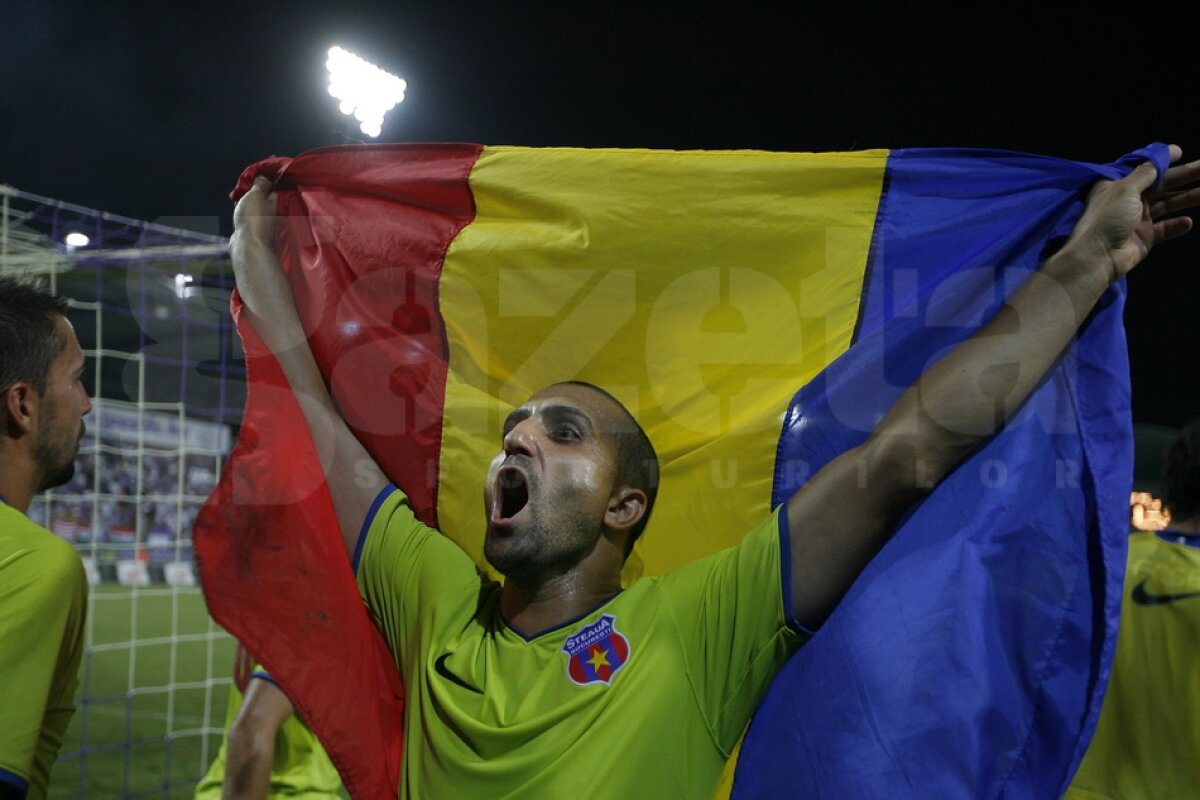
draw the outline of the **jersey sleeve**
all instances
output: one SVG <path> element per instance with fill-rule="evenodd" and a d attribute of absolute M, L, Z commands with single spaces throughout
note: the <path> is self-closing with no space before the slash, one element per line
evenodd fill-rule
<path fill-rule="evenodd" d="M 375 621 L 403 665 L 418 657 L 421 641 L 436 637 L 440 626 L 448 623 L 449 615 L 439 610 L 471 602 L 478 595 L 482 578 L 474 563 L 459 546 L 436 530 L 418 521 L 406 496 L 394 486 L 388 486 L 377 498 L 364 524 L 354 561 L 356 577 L 361 594 Z"/>
<path fill-rule="evenodd" d="M 74 698 L 82 654 L 86 601 L 86 579 L 77 554 L 63 541 L 49 538 L 49 544 L 13 555 L 0 567 L 0 687 L 19 687 L 19 691 L 5 693 L 5 700 L 0 706 L 0 781 L 19 788 L 24 781 L 32 798 L 42 797 L 74 708 Z"/>
<path fill-rule="evenodd" d="M 659 584 L 674 613 L 688 665 L 689 678 L 702 711 L 719 746 L 728 754 L 780 668 L 808 636 L 792 623 L 787 517 L 777 509 L 764 524 L 749 533 L 740 544 L 663 576 Z"/>
<path fill-rule="evenodd" d="M 259 679 L 267 681 L 278 686 L 277 682 L 265 668 L 259 663 L 255 663 L 252 668 L 248 679 Z"/>

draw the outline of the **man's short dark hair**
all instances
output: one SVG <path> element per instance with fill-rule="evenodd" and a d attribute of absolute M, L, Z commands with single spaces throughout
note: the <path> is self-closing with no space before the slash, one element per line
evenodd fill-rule
<path fill-rule="evenodd" d="M 621 401 L 602 388 L 584 381 L 564 381 L 563 384 L 582 386 L 595 391 L 612 401 L 622 412 L 623 418 L 619 420 L 617 429 L 611 431 L 617 447 L 618 482 L 643 491 L 647 497 L 645 512 L 639 521 L 631 529 L 625 555 L 629 554 L 648 523 L 655 501 L 659 485 L 660 472 L 657 454 L 649 438 L 642 427 Z"/>
<path fill-rule="evenodd" d="M 1174 520 L 1200 522 L 1200 419 L 1195 419 L 1185 426 L 1180 435 L 1168 449 L 1164 457 L 1162 479 L 1164 505 L 1169 511 Z"/>
<path fill-rule="evenodd" d="M 53 363 L 63 351 L 67 342 L 56 325 L 57 316 L 65 316 L 68 308 L 65 299 L 51 294 L 38 282 L 29 278 L 0 276 L 0 392 L 19 381 L 28 382 L 40 395 L 45 393 Z"/>

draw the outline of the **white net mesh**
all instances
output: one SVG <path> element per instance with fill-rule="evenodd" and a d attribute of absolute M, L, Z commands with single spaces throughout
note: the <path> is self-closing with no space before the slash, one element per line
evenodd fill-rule
<path fill-rule="evenodd" d="M 40 274 L 52 289 L 70 301 L 70 316 L 88 361 L 86 381 L 95 402 L 72 481 L 34 499 L 29 516 L 76 546 L 91 580 L 85 652 L 77 710 L 52 775 L 50 797 L 187 797 L 215 754 L 223 726 L 235 644 L 211 622 L 195 580 L 190 532 L 197 512 L 215 482 L 239 421 L 244 397 L 244 366 L 227 308 L 232 285 L 224 238 L 118 217 L 0 186 L 0 273 Z M 87 245 L 65 245 L 68 233 L 85 234 Z"/>

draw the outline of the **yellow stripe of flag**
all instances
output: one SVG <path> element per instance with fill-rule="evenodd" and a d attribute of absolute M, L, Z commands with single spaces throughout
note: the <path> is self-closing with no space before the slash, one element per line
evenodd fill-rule
<path fill-rule="evenodd" d="M 657 508 L 625 575 L 656 574 L 732 544 L 768 511 L 775 453 L 782 415 L 795 391 L 847 348 L 853 332 L 888 151 L 822 154 L 556 149 L 489 147 L 482 153 L 469 178 L 478 214 L 448 248 L 438 292 L 450 350 L 437 510 L 442 528 L 480 561 L 484 523 L 481 489 L 488 463 L 498 450 L 503 417 L 534 391 L 559 380 L 585 380 L 604 387 L 626 403 L 647 430 L 665 467 Z"/>

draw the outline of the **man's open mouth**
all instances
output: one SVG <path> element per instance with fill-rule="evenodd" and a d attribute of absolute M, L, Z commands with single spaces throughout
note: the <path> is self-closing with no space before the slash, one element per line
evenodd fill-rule
<path fill-rule="evenodd" d="M 527 504 L 529 499 L 528 484 L 524 471 L 517 467 L 512 465 L 502 467 L 498 470 L 496 492 L 499 499 L 498 510 L 498 519 L 502 521 L 510 519 L 518 514 Z"/>

